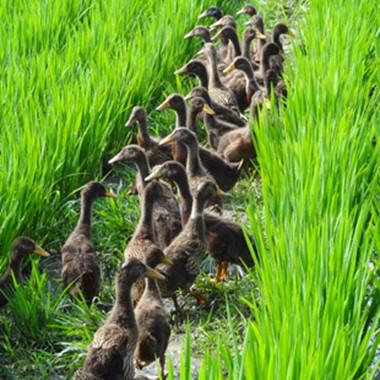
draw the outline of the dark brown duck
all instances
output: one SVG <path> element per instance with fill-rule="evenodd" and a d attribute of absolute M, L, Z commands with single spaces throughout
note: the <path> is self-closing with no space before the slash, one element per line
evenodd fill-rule
<path fill-rule="evenodd" d="M 91 302 L 93 298 L 99 294 L 101 279 L 101 275 L 96 255 L 96 249 L 92 241 L 91 215 L 93 202 L 98 198 L 103 197 L 116 197 L 113 193 L 108 192 L 104 186 L 98 182 L 90 181 L 81 192 L 81 207 L 79 219 L 76 226 L 61 249 L 62 265 L 61 277 L 65 287 L 71 284 L 70 293 L 76 299 L 81 293 L 87 302 Z"/>

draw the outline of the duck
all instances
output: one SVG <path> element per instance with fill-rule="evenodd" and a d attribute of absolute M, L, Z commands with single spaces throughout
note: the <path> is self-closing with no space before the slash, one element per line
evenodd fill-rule
<path fill-rule="evenodd" d="M 203 117 L 205 129 L 206 129 L 207 137 L 208 142 L 211 148 L 216 150 L 220 136 L 221 135 L 232 130 L 234 130 L 238 127 L 222 121 L 218 121 L 215 117 L 215 113 L 212 109 L 208 104 L 204 98 L 200 97 L 193 97 L 188 111 L 188 120 L 187 127 L 191 130 L 196 133 L 197 132 L 196 125 L 197 117 L 203 110 L 204 117 Z M 202 162 L 204 157 L 200 154 Z M 207 165 L 205 165 L 205 166 L 207 170 Z M 212 154 L 210 151 L 210 155 Z"/>
<path fill-rule="evenodd" d="M 162 111 L 166 109 L 174 109 L 176 116 L 176 121 L 175 128 L 183 127 L 186 126 L 187 120 L 187 113 L 186 104 L 184 99 L 181 95 L 176 93 L 172 93 L 155 109 L 158 111 Z M 185 164 L 186 160 L 186 149 L 184 145 L 176 142 L 171 145 L 173 159 Z"/>
<path fill-rule="evenodd" d="M 264 22 L 262 17 L 256 14 L 252 16 L 252 17 L 246 24 L 253 27 L 264 36 L 265 36 L 265 38 L 256 40 L 255 43 L 255 52 L 254 59 L 253 63 L 259 63 L 263 48 L 264 48 L 265 44 L 271 42 L 271 36 L 267 35 L 265 32 Z"/>
<path fill-rule="evenodd" d="M 172 240 L 179 233 L 181 229 L 179 210 L 177 202 L 174 196 L 166 185 L 159 183 L 157 186 L 156 199 L 153 198 L 155 202 L 155 206 L 153 210 L 153 222 L 154 240 L 160 248 L 166 247 Z M 146 183 L 144 178 L 149 175 L 151 169 L 146 155 L 143 149 L 137 145 L 132 144 L 124 147 L 119 153 L 109 160 L 110 165 L 117 162 L 121 162 L 133 164 L 136 166 L 138 173 L 137 190 L 141 200 L 146 195 L 145 192 Z M 146 207 L 151 206 L 148 201 Z M 142 206 L 142 211 L 145 209 Z"/>
<path fill-rule="evenodd" d="M 218 7 L 212 6 L 198 16 L 198 19 L 202 19 L 208 17 L 210 17 L 217 21 L 223 18 L 224 14 L 222 10 Z M 226 56 L 228 52 L 228 40 L 224 39 L 221 39 L 220 47 L 218 49 L 218 57 L 222 62 Z"/>
<path fill-rule="evenodd" d="M 263 47 L 260 62 L 260 67 L 258 71 L 255 71 L 255 78 L 257 83 L 261 86 L 265 86 L 264 80 L 265 74 L 271 67 L 271 61 L 272 57 L 277 56 L 281 54 L 279 47 L 275 44 L 271 42 L 269 42 Z M 282 60 L 281 56 L 279 60 Z"/>
<path fill-rule="evenodd" d="M 252 17 L 257 14 L 257 10 L 256 9 L 253 5 L 249 4 L 247 4 L 236 13 L 237 17 L 239 15 L 246 14 Z"/>
<path fill-rule="evenodd" d="M 78 221 L 74 229 L 68 237 L 61 250 L 62 265 L 61 276 L 65 287 L 70 286 L 70 294 L 75 299 L 82 295 L 85 301 L 89 304 L 99 294 L 101 282 L 101 275 L 97 257 L 96 249 L 92 241 L 91 212 L 93 203 L 97 198 L 104 197 L 116 198 L 116 195 L 111 192 L 107 191 L 104 185 L 95 181 L 89 181 L 81 191 L 81 207 Z"/>
<path fill-rule="evenodd" d="M 208 88 L 208 75 L 207 70 L 205 65 L 202 61 L 195 59 L 190 60 L 190 61 L 174 72 L 175 75 L 191 75 L 191 76 L 195 75 L 199 80 L 199 85 Z"/>
<path fill-rule="evenodd" d="M 238 105 L 237 100 L 233 92 L 227 87 L 223 84 L 219 76 L 217 66 L 216 47 L 211 43 L 206 43 L 204 47 L 205 54 L 207 55 L 209 62 L 208 71 L 209 69 L 209 84 L 208 89 L 210 97 L 216 102 L 223 105 L 232 110 L 236 110 L 237 114 L 239 114 L 239 109 Z"/>
<path fill-rule="evenodd" d="M 237 29 L 230 26 L 225 26 L 222 28 L 212 37 L 212 41 L 214 41 L 220 39 L 225 39 L 231 42 L 231 46 L 234 48 L 228 52 L 230 53 L 225 57 L 224 62 L 227 63 L 231 61 L 234 57 L 242 55 L 241 54 L 241 49 L 239 39 L 236 30 Z"/>
<path fill-rule="evenodd" d="M 34 253 L 42 257 L 46 257 L 50 254 L 44 250 L 41 246 L 37 245 L 35 241 L 28 237 L 24 236 L 20 236 L 13 241 L 11 248 L 11 255 L 7 269 L 4 275 L 0 279 L 0 308 L 4 306 L 8 303 L 8 298 L 9 292 L 13 287 L 14 282 L 12 276 L 18 282 L 23 281 L 22 270 L 22 263 L 30 254 Z"/>
<path fill-rule="evenodd" d="M 232 72 L 236 70 L 240 74 L 232 78 L 231 82 L 236 90 L 239 94 L 240 101 L 242 105 L 247 109 L 251 103 L 252 96 L 258 91 L 260 91 L 260 87 L 256 81 L 254 73 L 250 60 L 243 56 L 240 56 L 235 58 L 233 62 L 224 70 L 224 73 L 228 73 Z"/>
<path fill-rule="evenodd" d="M 195 191 L 194 199 L 190 216 L 182 231 L 172 243 L 164 250 L 165 255 L 173 261 L 173 265 L 161 265 L 157 268 L 164 276 L 166 280 L 158 282 L 162 296 L 166 298 L 171 297 L 177 310 L 181 311 L 176 296 L 176 292 L 180 289 L 188 292 L 200 270 L 200 264 L 206 256 L 205 228 L 203 211 L 208 200 L 215 196 L 217 192 L 217 187 L 214 181 L 210 181 L 206 179 L 205 182 L 199 182 Z M 200 296 L 199 301 L 204 304 L 204 299 Z"/>
<path fill-rule="evenodd" d="M 204 148 L 200 149 L 199 146 L 196 134 L 187 128 L 180 128 L 175 130 L 160 142 L 163 144 L 167 144 L 177 140 L 182 142 L 186 147 L 188 154 L 188 158 L 186 164 L 186 168 L 193 184 L 194 188 L 197 186 L 196 182 L 202 178 L 206 178 L 213 179 L 217 184 L 220 189 L 219 193 L 221 194 L 225 191 L 229 191 L 236 183 L 240 175 L 242 163 L 235 165 L 227 162 L 221 158 L 218 154 Z M 207 161 L 207 167 L 205 164 Z"/>
<path fill-rule="evenodd" d="M 256 61 L 264 45 L 267 38 L 264 34 L 257 30 L 252 27 L 247 27 L 243 33 L 242 52 L 242 56 L 248 59 L 252 66 L 255 71 L 259 70 L 259 65 L 257 61 Z M 255 41 L 255 50 L 253 53 L 251 46 L 252 41 Z"/>
<path fill-rule="evenodd" d="M 193 197 L 197 194 L 199 183 L 207 181 L 212 181 L 216 184 L 215 179 L 207 171 L 200 160 L 198 140 L 196 134 L 187 128 L 181 127 L 182 128 L 177 128 L 160 142 L 162 144 L 170 144 L 174 141 L 181 142 L 186 147 L 187 155 L 186 168 L 189 178 L 190 187 Z M 222 209 L 221 199 L 219 198 L 224 194 L 218 186 L 218 192 L 217 196 L 210 199 L 209 200 L 206 207 L 218 210 L 218 211 Z"/>
<path fill-rule="evenodd" d="M 227 269 L 229 263 L 250 267 L 254 266 L 254 262 L 245 238 L 244 233 L 240 225 L 226 218 L 204 211 L 205 229 L 205 233 L 207 250 L 211 257 L 213 257 L 217 264 L 217 269 L 214 281 L 219 282 L 226 279 Z M 152 180 L 160 178 L 173 182 L 176 186 L 178 190 L 182 225 L 186 225 L 191 213 L 193 199 L 190 190 L 187 176 L 184 166 L 175 161 L 168 161 L 165 163 L 154 167 L 151 174 L 148 179 Z M 250 237 L 250 240 L 256 255 L 257 252 L 254 239 Z"/>
<path fill-rule="evenodd" d="M 142 148 L 143 148 L 147 156 L 150 165 L 153 166 L 164 162 L 168 160 L 172 160 L 173 158 L 171 153 L 171 149 L 165 146 L 159 146 L 157 140 L 152 138 L 149 134 L 148 129 L 147 114 L 146 109 L 140 106 L 134 106 L 129 118 L 124 127 L 130 128 L 136 123 L 138 123 L 139 129 L 137 135 L 137 144 Z"/>
<path fill-rule="evenodd" d="M 93 340 L 88 348 L 85 361 L 84 366 L 76 371 L 73 378 L 75 380 L 134 380 L 134 364 L 133 357 L 137 342 L 138 336 L 138 330 L 132 305 L 131 290 L 134 283 L 139 279 L 145 277 L 153 279 L 165 279 L 162 275 L 139 260 L 132 257 L 122 265 L 119 270 L 116 277 L 116 299 L 109 315 L 104 324 L 95 332 Z"/>
<path fill-rule="evenodd" d="M 215 152 L 209 150 L 198 145 L 199 154 L 201 161 L 205 168 L 217 182 L 222 191 L 229 191 L 234 186 L 240 176 L 241 168 L 241 164 L 228 162 Z M 178 94 L 170 94 L 167 98 L 158 108 L 162 110 L 166 108 L 170 108 L 175 110 L 177 120 L 176 125 L 176 129 L 180 128 L 179 122 L 187 124 L 185 120 L 190 121 L 191 119 L 187 117 L 187 110 L 184 98 Z M 186 161 L 187 153 L 185 145 L 179 142 L 173 140 L 172 144 L 173 154 L 173 158 L 184 165 L 186 165 Z"/>
<path fill-rule="evenodd" d="M 134 356 L 137 369 L 141 369 L 153 362 L 157 358 L 159 358 L 161 369 L 162 380 L 165 378 L 165 354 L 169 341 L 171 331 L 167 313 L 161 297 L 161 294 L 156 280 L 145 278 L 145 289 L 135 308 L 135 315 L 138 331 L 138 337 Z M 147 257 L 146 264 L 150 267 L 154 268 L 160 263 L 168 265 L 173 265 L 173 261 L 167 257 L 162 253 L 161 258 L 154 254 L 152 258 Z"/>
<path fill-rule="evenodd" d="M 193 88 L 189 94 L 183 99 L 190 100 L 194 97 L 200 97 L 204 99 L 210 107 L 213 111 L 214 109 L 215 115 L 218 119 L 237 126 L 238 127 L 242 127 L 246 126 L 246 120 L 244 120 L 242 115 L 238 115 L 232 111 L 228 108 L 212 100 L 209 95 L 207 88 L 203 86 L 198 86 Z"/>
<path fill-rule="evenodd" d="M 198 19 L 202 19 L 207 17 L 211 17 L 217 20 L 221 19 L 224 15 L 223 11 L 218 7 L 214 6 L 212 6 L 203 12 L 199 14 Z"/>

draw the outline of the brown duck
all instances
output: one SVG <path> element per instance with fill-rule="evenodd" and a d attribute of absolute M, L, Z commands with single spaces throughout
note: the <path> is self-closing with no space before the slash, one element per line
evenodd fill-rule
<path fill-rule="evenodd" d="M 224 280 L 226 276 L 227 267 L 229 263 L 237 264 L 250 267 L 254 265 L 254 260 L 253 260 L 242 229 L 238 224 L 214 214 L 205 212 L 204 216 L 206 231 L 206 236 L 207 250 L 214 259 L 218 265 L 215 281 L 218 282 Z M 162 178 L 174 182 L 177 187 L 180 197 L 179 201 L 181 213 L 181 221 L 184 226 L 191 214 L 192 202 L 192 198 L 185 169 L 182 165 L 174 161 L 169 161 L 161 165 L 156 166 L 149 178 Z M 255 250 L 255 245 L 253 239 L 250 240 Z"/>
<path fill-rule="evenodd" d="M 28 237 L 21 236 L 14 240 L 12 244 L 10 261 L 9 262 L 8 267 L 4 275 L 0 279 L 0 308 L 6 305 L 8 301 L 8 293 L 13 287 L 13 283 L 12 274 L 17 282 L 23 280 L 22 271 L 22 263 L 24 259 L 32 253 L 36 253 L 37 255 L 45 257 L 50 255 L 49 254 Z"/>
<path fill-rule="evenodd" d="M 157 199 L 152 198 L 155 202 L 155 206 L 153 210 L 153 219 L 154 240 L 161 249 L 167 246 L 172 240 L 181 231 L 180 216 L 177 201 L 167 186 L 163 184 L 157 184 Z M 134 164 L 136 167 L 138 172 L 137 189 L 141 199 L 146 185 L 145 179 L 150 173 L 150 167 L 147 158 L 143 149 L 136 145 L 128 145 L 108 162 L 112 164 L 120 161 L 124 163 Z M 147 202 L 147 207 L 152 205 Z"/>
<path fill-rule="evenodd" d="M 150 165 L 153 166 L 165 162 L 165 161 L 173 159 L 171 153 L 171 148 L 164 146 L 159 146 L 158 141 L 154 139 L 149 135 L 147 118 L 147 114 L 145 108 L 139 106 L 135 106 L 132 111 L 130 116 L 125 126 L 130 127 L 137 122 L 139 127 L 137 137 L 137 142 L 140 147 L 143 148 L 147 156 Z"/>
<path fill-rule="evenodd" d="M 96 249 L 92 242 L 91 213 L 94 200 L 101 197 L 116 197 L 113 193 L 108 192 L 100 182 L 90 181 L 81 192 L 81 208 L 78 222 L 72 233 L 69 236 L 61 250 L 62 264 L 61 276 L 65 287 L 71 285 L 70 294 L 76 299 L 81 293 L 87 302 L 91 302 L 93 298 L 99 294 L 101 280 L 101 276 L 96 254 Z"/>
<path fill-rule="evenodd" d="M 115 303 L 110 313 L 103 326 L 98 329 L 95 334 L 93 340 L 88 349 L 83 369 L 78 369 L 74 375 L 74 380 L 134 380 L 134 371 L 133 356 L 137 342 L 138 332 L 131 297 L 131 293 L 132 285 L 139 279 L 145 277 L 156 279 L 163 279 L 163 276 L 137 259 L 132 257 L 120 267 L 116 280 L 116 298 Z"/>
<path fill-rule="evenodd" d="M 222 157 L 215 153 L 198 145 L 199 155 L 202 163 L 208 173 L 215 179 L 221 190 L 226 191 L 230 190 L 234 186 L 240 175 L 241 169 L 241 165 L 237 164 L 232 164 L 224 160 Z M 177 119 L 176 128 L 177 129 L 181 126 L 177 124 L 180 119 L 182 123 L 187 119 L 186 123 L 190 130 L 196 127 L 188 124 L 193 118 L 187 118 L 187 111 L 185 101 L 183 97 L 177 94 L 172 94 L 161 104 L 160 109 L 171 108 L 175 110 Z M 173 140 L 172 144 L 173 150 L 173 158 L 184 165 L 186 165 L 186 159 L 187 155 L 186 150 L 186 146 L 181 142 Z M 159 143 L 161 144 L 163 140 Z"/>
<path fill-rule="evenodd" d="M 172 297 L 177 310 L 180 310 L 176 297 L 176 291 L 180 289 L 187 291 L 190 288 L 199 272 L 201 263 L 205 257 L 206 253 L 205 236 L 205 229 L 203 213 L 204 207 L 208 200 L 216 195 L 217 189 L 216 184 L 212 181 L 207 181 L 198 185 L 190 216 L 181 233 L 165 250 L 165 255 L 173 261 L 173 265 L 159 265 L 158 270 L 165 275 L 165 281 L 159 282 L 160 289 L 163 297 Z"/>
<path fill-rule="evenodd" d="M 135 360 L 137 368 L 141 369 L 151 363 L 158 357 L 160 361 L 162 378 L 165 379 L 165 353 L 169 342 L 170 332 L 170 327 L 167 315 L 156 280 L 145 278 L 145 289 L 135 309 L 135 316 L 139 333 L 135 353 Z M 155 267 L 160 263 L 172 265 L 173 261 L 171 260 L 162 253 L 161 255 L 154 254 L 147 258 L 146 264 L 151 267 Z"/>

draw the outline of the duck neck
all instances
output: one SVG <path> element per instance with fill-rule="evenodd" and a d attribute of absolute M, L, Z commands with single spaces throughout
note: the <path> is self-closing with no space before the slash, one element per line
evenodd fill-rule
<path fill-rule="evenodd" d="M 243 42 L 242 56 L 249 60 L 251 59 L 250 52 L 250 47 L 252 40 L 250 38 L 244 37 Z"/>
<path fill-rule="evenodd" d="M 85 230 L 84 232 L 89 236 L 91 235 L 91 223 L 92 209 L 92 205 L 94 200 L 95 199 L 90 197 L 83 195 L 81 197 L 81 206 L 79 219 L 77 224 L 77 228 L 78 227 Z"/>
<path fill-rule="evenodd" d="M 145 155 L 141 155 L 138 160 L 135 161 L 136 169 L 137 167 L 138 174 L 140 177 L 141 184 L 142 184 L 144 188 L 146 184 L 145 178 L 150 175 L 151 169 L 147 158 Z"/>
<path fill-rule="evenodd" d="M 138 120 L 139 126 L 138 139 L 145 145 L 149 144 L 152 141 L 148 131 L 147 117 L 144 117 Z"/>
<path fill-rule="evenodd" d="M 280 38 L 281 33 L 278 32 L 275 27 L 274 31 L 273 29 L 272 37 L 272 41 L 279 47 L 280 51 L 283 51 L 283 47 Z"/>
<path fill-rule="evenodd" d="M 266 71 L 270 68 L 270 61 L 269 63 L 270 54 L 267 54 L 267 52 L 263 50 L 262 55 L 260 67 L 262 79 L 263 77 L 264 79 Z"/>
<path fill-rule="evenodd" d="M 259 87 L 255 79 L 254 72 L 251 65 L 249 64 L 244 67 L 244 68 L 243 72 L 246 79 L 246 93 L 248 94 L 251 92 L 255 92 L 259 90 Z"/>
<path fill-rule="evenodd" d="M 201 164 L 199 154 L 199 147 L 197 143 L 195 142 L 195 143 L 190 145 L 186 145 L 187 153 L 186 169 L 191 175 L 195 175 L 199 170 L 201 168 Z"/>
<path fill-rule="evenodd" d="M 157 281 L 153 279 L 146 278 L 145 281 L 145 293 L 148 293 L 156 298 L 161 298 L 161 296 L 157 283 Z"/>
<path fill-rule="evenodd" d="M 203 87 L 208 88 L 209 79 L 208 76 L 206 67 L 203 65 L 193 74 L 196 74 L 199 80 L 199 85 Z"/>
<path fill-rule="evenodd" d="M 152 223 L 152 216 L 154 201 L 151 197 L 147 192 L 144 192 L 141 201 L 141 214 L 137 230 L 144 234 L 145 237 L 152 239 L 154 238 Z"/>
<path fill-rule="evenodd" d="M 119 285 L 117 286 L 116 295 L 116 300 L 113 312 L 111 312 L 111 318 L 116 317 L 120 323 L 126 327 L 131 328 L 135 327 L 136 323 L 134 311 L 132 303 L 131 294 L 132 283 L 126 283 L 128 284 Z M 112 315 L 116 312 L 117 314 L 116 316 Z"/>
<path fill-rule="evenodd" d="M 229 39 L 231 42 L 234 48 L 235 56 L 236 57 L 241 55 L 241 49 L 239 41 L 237 34 L 235 30 L 231 30 L 230 34 L 229 35 Z"/>
<path fill-rule="evenodd" d="M 194 220 L 202 220 L 203 218 L 203 213 L 205 201 L 199 199 L 199 197 L 195 197 L 192 206 L 190 218 Z"/>
<path fill-rule="evenodd" d="M 217 68 L 217 63 L 215 55 L 211 53 L 208 56 L 210 64 L 209 66 L 210 70 L 209 84 L 209 88 L 211 86 L 213 88 L 217 87 L 221 87 L 223 86 L 220 79 Z"/>
<path fill-rule="evenodd" d="M 22 258 L 18 256 L 13 252 L 11 257 L 10 260 L 6 273 L 6 275 L 11 275 L 12 271 L 14 275 L 16 279 L 16 280 L 20 280 L 21 276 L 21 266 Z"/>
<path fill-rule="evenodd" d="M 196 126 L 197 118 L 198 113 L 199 115 L 199 110 L 198 112 L 191 104 L 187 117 L 187 125 L 186 123 L 187 128 L 196 133 L 197 129 Z"/>
<path fill-rule="evenodd" d="M 185 100 L 184 102 L 183 98 L 179 105 L 175 110 L 176 114 L 176 128 L 186 126 L 186 122 L 187 114 Z"/>
<path fill-rule="evenodd" d="M 183 227 L 185 225 L 191 213 L 192 205 L 193 201 L 186 173 L 184 170 L 180 173 L 179 172 L 175 181 L 179 193 L 180 199 L 181 222 Z"/>

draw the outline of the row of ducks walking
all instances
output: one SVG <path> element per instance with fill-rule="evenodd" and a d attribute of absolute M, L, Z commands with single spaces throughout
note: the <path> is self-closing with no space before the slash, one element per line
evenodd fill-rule
<path fill-rule="evenodd" d="M 263 20 L 252 5 L 247 5 L 236 14 L 246 14 L 250 17 L 240 43 L 235 18 L 224 14 L 220 8 L 210 7 L 198 17 L 215 19 L 209 27 L 198 25 L 186 35 L 187 39 L 200 38 L 204 44 L 196 57 L 176 71 L 177 75 L 196 75 L 200 83 L 185 97 L 178 94 L 170 94 L 156 110 L 173 109 L 176 113 L 176 125 L 174 131 L 161 140 L 151 137 L 148 128 L 147 111 L 141 107 L 134 107 L 125 127 L 138 124 L 137 143 L 125 147 L 109 161 L 110 166 L 121 162 L 135 166 L 138 174 L 134 186 L 140 200 L 141 212 L 139 223 L 124 252 L 125 262 L 117 272 L 115 303 L 103 326 L 97 330 L 89 347 L 84 366 L 76 371 L 74 379 L 133 379 L 135 367 L 142 368 L 159 357 L 163 379 L 165 375 L 165 354 L 170 334 L 170 326 L 162 298 L 171 298 L 177 311 L 181 310 L 177 297 L 178 289 L 194 295 L 200 303 L 206 302 L 202 295 L 191 287 L 200 271 L 200 266 L 207 253 L 218 263 L 214 282 L 224 281 L 227 277 L 228 264 L 236 264 L 245 268 L 253 266 L 258 256 L 253 238 L 246 238 L 240 225 L 222 216 L 222 196 L 236 184 L 246 163 L 256 157 L 247 120 L 243 114 L 248 108 L 253 118 L 258 118 L 262 107 L 269 108 L 286 98 L 286 88 L 282 78 L 283 58 L 282 34 L 294 35 L 294 31 L 281 23 L 276 25 L 271 36 L 265 34 Z M 62 247 L 62 279 L 65 286 L 70 286 L 70 293 L 74 298 L 83 297 L 89 304 L 101 289 L 101 275 L 94 244 L 91 239 L 91 210 L 93 202 L 100 197 L 117 197 L 100 183 L 91 181 L 81 191 L 81 209 L 77 225 Z M 12 274 L 21 281 L 21 262 L 31 251 L 46 256 L 46 252 L 29 238 L 21 237 L 14 242 L 8 271 L 0 280 L 1 291 L 12 286 Z M 197 135 L 197 122 L 203 120 L 209 148 L 200 146 Z M 0 291 L 0 307 L 6 303 L 8 293 Z M 172 192 L 171 183 L 175 185 L 178 197 Z M 219 48 L 213 43 L 220 39 Z"/>

